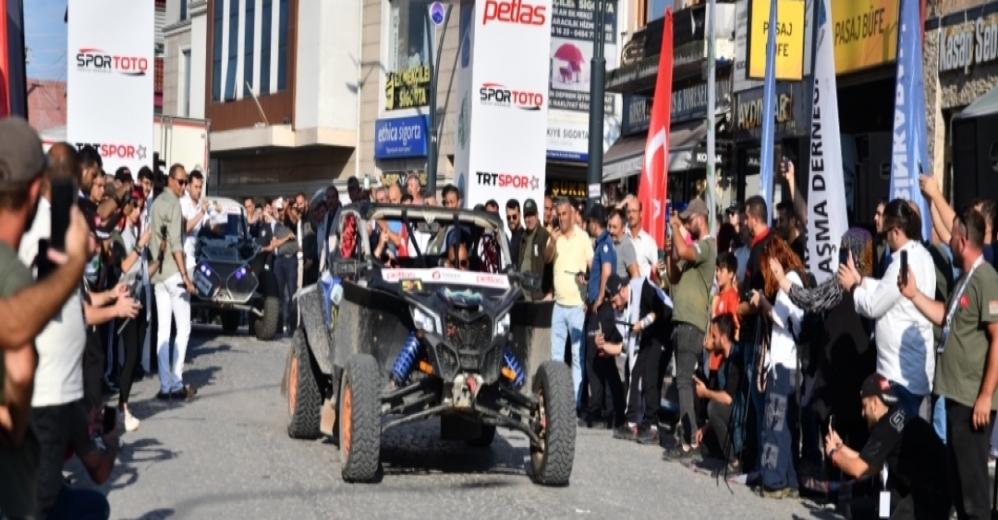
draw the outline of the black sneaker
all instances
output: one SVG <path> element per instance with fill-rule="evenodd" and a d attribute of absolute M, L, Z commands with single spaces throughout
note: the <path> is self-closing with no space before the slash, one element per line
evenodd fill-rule
<path fill-rule="evenodd" d="M 676 446 L 664 452 L 663 457 L 664 460 L 675 461 L 684 461 L 691 460 L 694 455 L 694 449 L 684 450 L 681 445 L 676 445 Z"/>
<path fill-rule="evenodd" d="M 595 423 L 596 423 L 600 420 L 592 414 L 587 413 L 578 419 L 578 427 L 582 427 L 591 429 Z"/>
<path fill-rule="evenodd" d="M 617 439 L 633 441 L 637 439 L 638 435 L 638 429 L 636 424 L 626 422 L 614 430 L 613 438 Z"/>
<path fill-rule="evenodd" d="M 640 429 L 636 440 L 640 444 L 659 444 L 659 435 L 658 428 L 654 426 L 645 426 Z"/>

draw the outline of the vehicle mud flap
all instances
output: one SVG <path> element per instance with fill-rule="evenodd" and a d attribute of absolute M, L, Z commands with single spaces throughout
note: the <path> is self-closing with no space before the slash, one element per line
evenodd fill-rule
<path fill-rule="evenodd" d="M 287 429 L 289 437 L 297 439 L 314 439 L 320 436 L 319 432 L 321 408 L 323 402 L 316 376 L 317 369 L 310 353 L 304 332 L 299 329 L 294 336 L 287 375 L 288 419 Z"/>
<path fill-rule="evenodd" d="M 318 285 L 311 285 L 304 288 L 297 293 L 297 300 L 302 319 L 301 328 L 305 329 L 309 347 L 315 360 L 323 374 L 332 374 L 331 334 L 327 328 L 323 315 L 323 293 Z"/>
<path fill-rule="evenodd" d="M 381 379 L 378 366 L 373 356 L 366 354 L 356 354 L 349 359 L 341 379 L 338 416 L 341 468 L 342 479 L 348 482 L 372 482 L 377 478 L 380 461 L 381 429 L 380 390 Z"/>
<path fill-rule="evenodd" d="M 269 270 L 264 270 L 259 277 L 261 277 L 262 309 L 263 315 L 255 320 L 254 329 L 254 333 L 258 340 L 267 341 L 273 339 L 276 334 L 280 317 L 280 297 L 277 288 L 277 282 L 276 277 L 273 272 Z"/>
<path fill-rule="evenodd" d="M 537 446 L 531 446 L 531 458 L 534 480 L 537 484 L 552 486 L 563 486 L 568 485 L 574 461 L 576 430 L 575 403 L 571 373 L 564 363 L 549 360 L 541 364 L 533 380 L 533 391 L 539 403 L 538 417 L 542 427 L 540 432 L 541 444 Z"/>

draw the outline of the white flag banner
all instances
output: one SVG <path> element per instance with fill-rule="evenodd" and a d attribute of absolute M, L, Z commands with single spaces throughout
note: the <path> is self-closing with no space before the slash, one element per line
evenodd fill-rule
<path fill-rule="evenodd" d="M 807 229 L 808 235 L 807 267 L 819 284 L 836 273 L 838 266 L 838 251 L 841 238 L 848 228 L 847 210 L 843 172 L 841 143 L 837 104 L 834 45 L 831 23 L 831 0 L 819 0 L 818 26 L 814 72 L 813 110 L 811 124 L 811 152 L 809 168 L 809 184 Z"/>
<path fill-rule="evenodd" d="M 155 7 L 153 2 L 130 0 L 73 0 L 68 3 L 67 56 L 67 118 L 66 141 L 78 147 L 93 145 L 102 156 L 103 170 L 113 175 L 118 167 L 127 166 L 135 176 L 142 166 L 153 166 L 154 79 L 155 73 Z"/>

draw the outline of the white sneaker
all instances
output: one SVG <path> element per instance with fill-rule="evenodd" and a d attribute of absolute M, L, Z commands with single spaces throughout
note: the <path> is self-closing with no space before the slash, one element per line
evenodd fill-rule
<path fill-rule="evenodd" d="M 136 418 L 128 411 L 124 411 L 124 420 L 125 430 L 128 432 L 132 432 L 138 430 L 140 426 L 141 422 Z"/>

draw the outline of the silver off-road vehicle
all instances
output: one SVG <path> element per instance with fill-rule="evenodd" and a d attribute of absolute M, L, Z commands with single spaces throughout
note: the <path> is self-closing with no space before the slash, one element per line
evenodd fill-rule
<path fill-rule="evenodd" d="M 567 485 L 573 468 L 576 424 L 572 377 L 565 363 L 550 361 L 550 330 L 552 302 L 526 303 L 520 289 L 539 289 L 540 277 L 516 272 L 508 263 L 508 246 L 497 216 L 488 213 L 430 207 L 363 204 L 343 207 L 328 238 L 333 247 L 328 269 L 318 284 L 303 289 L 297 296 L 303 319 L 289 352 L 282 386 L 288 400 L 288 434 L 294 438 L 315 438 L 325 434 L 338 439 L 343 480 L 357 482 L 374 482 L 378 476 L 382 432 L 409 423 L 439 417 L 442 438 L 480 447 L 490 447 L 498 427 L 519 431 L 529 438 L 534 482 L 546 485 Z M 381 226 L 391 226 L 404 238 L 392 260 L 373 256 L 371 234 Z M 448 261 L 448 251 L 459 251 L 462 243 L 470 253 L 465 261 Z M 496 266 L 490 252 L 498 252 L 500 265 Z"/>
<path fill-rule="evenodd" d="M 223 330 L 227 333 L 232 333 L 239 329 L 242 311 L 248 312 L 250 332 L 261 340 L 270 340 L 276 335 L 280 314 L 280 301 L 275 274 L 266 268 L 266 253 L 262 253 L 259 246 L 250 235 L 244 210 L 241 204 L 231 199 L 211 198 L 210 205 L 218 205 L 196 238 L 195 259 L 192 281 L 197 290 L 191 299 L 192 308 L 219 310 Z"/>

